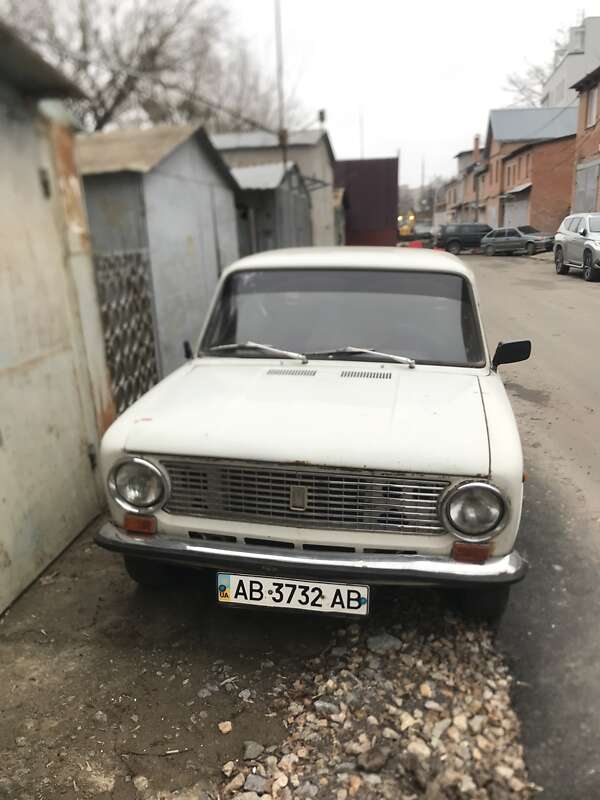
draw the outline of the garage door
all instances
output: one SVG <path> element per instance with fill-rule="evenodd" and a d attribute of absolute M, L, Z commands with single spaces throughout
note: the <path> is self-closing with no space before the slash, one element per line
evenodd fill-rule
<path fill-rule="evenodd" d="M 585 167 L 578 167 L 576 173 L 576 183 L 575 202 L 573 211 L 579 211 L 586 212 L 595 211 L 597 207 L 598 177 L 599 168 L 597 164 Z"/>
<path fill-rule="evenodd" d="M 517 196 L 513 199 L 507 200 L 505 205 L 504 226 L 509 227 L 514 227 L 528 224 L 529 218 L 529 193 L 525 193 L 524 196 Z"/>

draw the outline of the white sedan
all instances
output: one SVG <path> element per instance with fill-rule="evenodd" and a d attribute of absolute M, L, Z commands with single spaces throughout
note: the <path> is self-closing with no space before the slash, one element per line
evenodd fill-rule
<path fill-rule="evenodd" d="M 215 600 L 230 605 L 257 605 L 360 616 L 368 615 L 373 584 L 452 587 L 463 611 L 483 620 L 497 620 L 506 606 L 510 585 L 524 576 L 527 564 L 515 548 L 521 513 L 523 486 L 522 452 L 516 423 L 497 366 L 529 357 L 530 341 L 500 343 L 492 359 L 485 343 L 473 275 L 460 260 L 446 253 L 388 248 L 315 248 L 265 252 L 236 262 L 224 272 L 198 343 L 193 349 L 185 342 L 188 361 L 127 410 L 104 435 L 101 458 L 111 518 L 98 533 L 97 544 L 124 555 L 127 571 L 139 584 L 156 586 L 175 579 L 178 566 L 215 569 Z"/>

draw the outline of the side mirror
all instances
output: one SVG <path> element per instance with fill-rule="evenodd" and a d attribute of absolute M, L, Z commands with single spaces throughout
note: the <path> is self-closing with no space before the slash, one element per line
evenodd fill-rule
<path fill-rule="evenodd" d="M 497 370 L 498 366 L 504 364 L 515 363 L 526 360 L 530 357 L 531 351 L 531 340 L 518 340 L 520 341 L 500 342 L 498 345 L 492 361 L 492 369 Z"/>
<path fill-rule="evenodd" d="M 588 234 L 587 230 L 584 228 L 582 228 L 579 232 L 582 237 L 586 237 Z"/>
<path fill-rule="evenodd" d="M 188 360 L 193 359 L 193 353 L 191 345 L 189 341 L 188 340 L 184 340 L 183 345 L 183 349 L 185 358 Z"/>

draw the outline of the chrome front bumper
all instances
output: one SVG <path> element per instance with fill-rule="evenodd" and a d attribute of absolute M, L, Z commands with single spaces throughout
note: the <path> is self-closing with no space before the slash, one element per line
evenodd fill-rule
<path fill-rule="evenodd" d="M 127 555 L 143 557 L 190 567 L 199 567 L 270 575 L 360 580 L 371 584 L 400 585 L 422 584 L 431 585 L 453 585 L 500 583 L 513 583 L 523 579 L 527 570 L 527 563 L 516 550 L 505 556 L 493 558 L 481 565 L 458 562 L 448 557 L 436 556 L 311 552 L 262 547 L 244 547 L 239 545 L 191 541 L 160 534 L 149 536 L 129 534 L 107 521 L 96 535 L 95 540 L 101 547 Z"/>

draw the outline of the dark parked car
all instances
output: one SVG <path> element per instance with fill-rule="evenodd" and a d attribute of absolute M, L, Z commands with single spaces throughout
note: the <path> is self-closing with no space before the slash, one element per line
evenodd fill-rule
<path fill-rule="evenodd" d="M 525 252 L 529 255 L 534 255 L 538 252 L 551 250 L 554 243 L 554 235 L 542 233 L 537 228 L 527 225 L 509 228 L 498 228 L 490 231 L 482 240 L 481 246 L 485 254 L 490 256 L 500 253 L 511 254 L 517 252 Z"/>
<path fill-rule="evenodd" d="M 487 224 L 473 223 L 458 223 L 454 224 L 442 225 L 436 237 L 435 244 L 438 248 L 443 248 L 456 255 L 462 250 L 471 249 L 480 247 L 483 236 L 493 229 Z"/>

